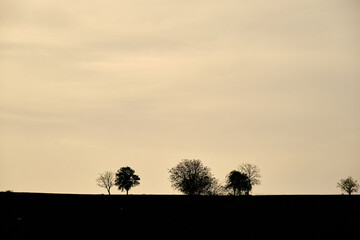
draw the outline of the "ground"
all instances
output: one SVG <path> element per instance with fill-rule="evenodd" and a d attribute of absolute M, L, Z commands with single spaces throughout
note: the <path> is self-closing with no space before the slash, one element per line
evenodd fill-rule
<path fill-rule="evenodd" d="M 360 207 L 360 196 L 330 195 L 238 196 L 195 196 L 173 195 L 91 195 L 24 193 L 1 193 L 0 196 L 3 210 L 1 216 L 1 234 L 9 239 L 61 239 L 110 238 L 133 237 L 138 238 L 155 236 L 171 238 L 186 237 L 203 239 L 209 237 L 222 236 L 222 238 L 236 236 L 241 239 L 285 238 L 290 239 L 345 239 L 353 235 L 359 225 Z"/>

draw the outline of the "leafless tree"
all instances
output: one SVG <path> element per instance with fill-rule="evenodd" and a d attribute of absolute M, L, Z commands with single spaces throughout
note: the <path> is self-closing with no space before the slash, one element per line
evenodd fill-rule
<path fill-rule="evenodd" d="M 106 188 L 107 191 L 110 196 L 110 189 L 114 186 L 115 182 L 114 184 L 115 177 L 114 179 L 114 173 L 110 171 L 106 171 L 103 173 L 99 173 L 99 177 L 95 180 L 97 181 L 97 185 L 101 187 Z"/>
<path fill-rule="evenodd" d="M 188 195 L 202 195 L 207 194 L 209 189 L 214 181 L 215 178 L 212 176 L 210 168 L 206 167 L 202 163 L 199 159 L 194 159 L 190 160 L 188 159 L 184 159 L 174 167 L 169 170 L 170 176 L 169 178 L 172 184 L 173 188 Z"/>
<path fill-rule="evenodd" d="M 337 183 L 337 187 L 339 187 L 342 191 L 348 193 L 346 194 L 350 195 L 354 192 L 357 192 L 359 188 L 359 183 L 358 185 L 357 180 L 355 180 L 351 177 L 349 177 L 345 179 L 341 179 L 340 182 Z"/>
<path fill-rule="evenodd" d="M 261 176 L 260 173 L 260 169 L 255 165 L 254 165 L 247 163 L 243 163 L 245 164 L 241 164 L 238 168 L 239 171 L 244 174 L 247 175 L 250 180 L 251 185 L 258 185 L 260 184 L 260 180 Z"/>
<path fill-rule="evenodd" d="M 261 176 L 260 173 L 260 169 L 255 165 L 253 165 L 249 163 L 243 163 L 245 164 L 241 164 L 238 168 L 238 171 L 246 175 L 250 181 L 251 189 L 254 185 L 258 185 L 260 184 L 260 180 Z"/>

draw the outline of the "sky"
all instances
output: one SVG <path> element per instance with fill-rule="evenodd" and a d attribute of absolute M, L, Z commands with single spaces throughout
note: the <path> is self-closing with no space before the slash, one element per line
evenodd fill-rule
<path fill-rule="evenodd" d="M 168 170 L 184 159 L 200 159 L 220 182 L 224 182 L 227 174 L 243 163 L 250 163 L 259 167 L 262 176 L 260 185 L 254 187 L 253 194 L 338 194 L 337 181 L 350 175 L 360 182 L 360 2 L 356 0 L 310 0 L 298 1 L 276 0 L 229 0 L 225 1 L 185 0 L 180 1 L 160 0 L 149 1 L 145 0 L 53 0 L 0 0 L 0 191 L 106 194 L 106 190 L 97 186 L 95 181 L 99 173 L 106 171 L 116 172 L 120 167 L 131 166 L 140 177 L 140 185 L 130 190 L 129 194 L 178 194 L 171 187 Z M 112 193 L 124 194 L 113 187 Z"/>

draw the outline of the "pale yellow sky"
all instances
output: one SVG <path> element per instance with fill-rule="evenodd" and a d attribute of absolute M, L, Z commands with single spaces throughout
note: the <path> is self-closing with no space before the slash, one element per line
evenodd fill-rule
<path fill-rule="evenodd" d="M 14 0 L 0 0 L 0 190 L 81 193 L 106 193 L 95 182 L 98 172 L 109 170 L 114 171 L 124 166 L 131 166 L 141 178 L 140 185 L 129 193 L 175 193 L 168 179 L 168 170 L 184 158 L 201 159 L 220 181 L 224 181 L 225 175 L 247 161 L 261 168 L 262 184 L 254 188 L 254 194 L 339 193 L 335 183 L 348 175 L 360 180 L 360 2 L 356 0 L 282 1 L 195 1 L 154 1 L 84 0 L 80 1 Z"/>

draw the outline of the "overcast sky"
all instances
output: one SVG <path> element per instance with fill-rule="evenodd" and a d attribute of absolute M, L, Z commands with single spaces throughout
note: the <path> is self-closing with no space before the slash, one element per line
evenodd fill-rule
<path fill-rule="evenodd" d="M 221 182 L 226 175 L 243 163 L 253 163 L 261 169 L 262 185 L 254 187 L 254 194 L 288 194 L 339 193 L 335 183 L 349 175 L 360 181 L 360 4 L 359 0 L 259 1 L 247 0 L 210 1 L 184 0 L 180 1 L 58 0 L 0 0 L 0 190 L 78 193 L 107 193 L 94 182 L 100 172 L 108 170 L 114 171 L 125 166 L 131 166 L 141 178 L 140 185 L 129 193 L 175 193 L 168 179 L 168 169 L 174 166 L 182 159 L 201 159 Z"/>

